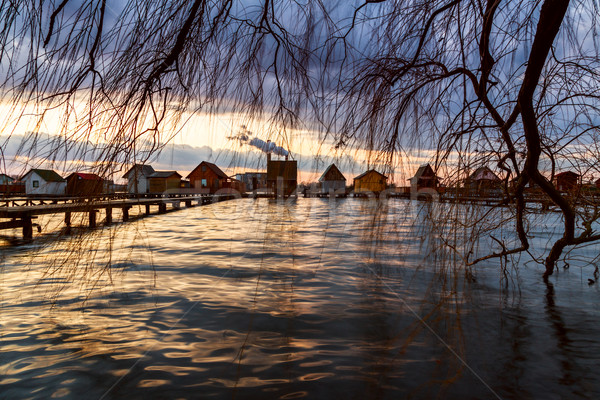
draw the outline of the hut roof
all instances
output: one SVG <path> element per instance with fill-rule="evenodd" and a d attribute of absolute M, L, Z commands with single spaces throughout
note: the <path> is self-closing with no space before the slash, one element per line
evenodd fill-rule
<path fill-rule="evenodd" d="M 180 178 L 182 178 L 182 174 L 181 176 L 177 171 L 155 171 L 148 177 L 151 178 L 169 178 L 175 175 Z"/>
<path fill-rule="evenodd" d="M 471 175 L 470 175 L 468 179 L 472 181 L 479 181 L 484 180 L 499 181 L 501 180 L 491 169 L 486 166 L 485 166 L 477 168 Z"/>
<path fill-rule="evenodd" d="M 366 176 L 371 173 L 375 173 L 382 176 L 384 179 L 388 179 L 388 177 L 379 172 L 374 169 L 371 169 L 359 175 L 354 178 L 355 179 L 360 179 Z"/>
<path fill-rule="evenodd" d="M 73 176 L 77 176 L 79 179 L 86 180 L 100 181 L 103 180 L 101 177 L 95 174 L 91 173 L 80 173 L 76 172 L 71 174 L 65 179 L 69 179 Z"/>
<path fill-rule="evenodd" d="M 333 163 L 328 167 L 319 179 L 320 182 L 327 181 L 346 181 L 346 179 L 337 166 Z"/>
<path fill-rule="evenodd" d="M 155 172 L 155 171 L 152 166 L 143 164 L 134 164 L 126 173 L 123 177 L 125 180 L 131 172 L 135 170 L 137 170 L 138 173 L 143 176 L 148 176 Z"/>
<path fill-rule="evenodd" d="M 425 177 L 436 177 L 436 175 L 429 163 L 420 166 L 417 171 L 413 177 L 413 178 L 408 179 L 417 179 Z"/>
<path fill-rule="evenodd" d="M 4 178 L 11 181 L 15 181 L 15 178 L 12 177 L 6 174 L 2 173 L 0 173 L 0 178 Z"/>
<path fill-rule="evenodd" d="M 209 162 L 203 161 L 195 168 L 190 173 L 186 178 L 188 178 L 199 168 L 204 165 L 208 168 L 220 178 L 225 179 L 229 179 L 229 178 L 218 166 L 214 164 Z"/>
<path fill-rule="evenodd" d="M 559 173 L 555 175 L 555 178 L 562 177 L 570 176 L 573 177 L 579 177 L 580 175 L 574 172 L 570 171 L 565 171 L 560 173 Z"/>
<path fill-rule="evenodd" d="M 31 173 L 35 173 L 47 182 L 64 182 L 65 180 L 58 174 L 54 171 L 53 170 L 39 169 L 31 169 L 30 171 L 25 174 L 22 178 L 23 179 L 24 178 Z"/>

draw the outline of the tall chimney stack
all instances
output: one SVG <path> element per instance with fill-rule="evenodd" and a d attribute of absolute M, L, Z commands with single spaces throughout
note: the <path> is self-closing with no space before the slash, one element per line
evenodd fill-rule
<path fill-rule="evenodd" d="M 268 164 L 271 160 L 271 154 L 270 145 L 271 141 L 269 140 L 267 140 L 267 162 Z"/>

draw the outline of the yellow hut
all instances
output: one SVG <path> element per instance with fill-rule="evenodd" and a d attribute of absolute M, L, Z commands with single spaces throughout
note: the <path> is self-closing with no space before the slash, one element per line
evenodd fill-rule
<path fill-rule="evenodd" d="M 378 193 L 386 189 L 387 185 L 387 177 L 381 173 L 373 169 L 371 169 L 360 175 L 354 178 L 354 193 L 362 193 L 369 192 Z"/>

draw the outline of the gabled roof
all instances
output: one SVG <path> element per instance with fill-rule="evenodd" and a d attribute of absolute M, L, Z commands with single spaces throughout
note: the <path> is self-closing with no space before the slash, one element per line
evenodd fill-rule
<path fill-rule="evenodd" d="M 570 171 L 566 171 L 559 173 L 555 175 L 555 178 L 559 177 L 568 176 L 579 177 L 580 175 L 574 172 Z"/>
<path fill-rule="evenodd" d="M 337 167 L 335 164 L 331 164 L 325 171 L 319 179 L 320 182 L 327 181 L 346 181 L 346 179 L 339 169 Z"/>
<path fill-rule="evenodd" d="M 501 180 L 491 169 L 486 166 L 485 166 L 477 168 L 469 177 L 468 180 L 475 181 L 488 180 L 495 181 L 499 181 Z"/>
<path fill-rule="evenodd" d="M 207 168 L 208 168 L 220 178 L 225 179 L 229 179 L 229 178 L 218 166 L 214 164 L 209 162 L 203 161 L 193 170 L 190 173 L 186 178 L 188 178 L 199 168 L 203 165 L 207 166 Z"/>
<path fill-rule="evenodd" d="M 413 178 L 417 178 L 418 179 L 424 177 L 432 177 L 430 178 L 436 177 L 435 173 L 430 165 L 431 164 L 422 164 L 418 169 Z M 428 173 L 427 174 L 427 175 L 424 174 Z"/>
<path fill-rule="evenodd" d="M 361 174 L 360 175 L 355 177 L 354 179 L 360 179 L 373 172 L 381 176 L 385 179 L 388 179 L 388 177 L 379 172 L 374 169 L 371 169 Z"/>
<path fill-rule="evenodd" d="M 32 169 L 26 173 L 21 179 L 25 178 L 28 174 L 35 173 L 43 179 L 44 181 L 49 182 L 64 182 L 65 180 L 53 170 L 39 169 Z"/>
<path fill-rule="evenodd" d="M 123 177 L 124 179 L 128 178 L 128 176 L 132 171 L 137 170 L 136 172 L 140 175 L 143 176 L 147 177 L 153 173 L 155 172 L 155 171 L 152 166 L 143 164 L 134 164 L 131 169 L 127 171 Z"/>
<path fill-rule="evenodd" d="M 76 176 L 83 180 L 88 180 L 99 181 L 103 180 L 101 177 L 95 174 L 91 173 L 80 173 L 76 172 L 69 175 L 66 179 L 69 180 L 72 176 Z"/>
<path fill-rule="evenodd" d="M 2 173 L 0 173 L 0 178 L 5 177 L 3 178 L 8 178 L 8 180 L 15 181 L 15 178 L 12 177 L 6 174 Z"/>
<path fill-rule="evenodd" d="M 155 172 L 151 174 L 148 178 L 169 178 L 173 176 L 174 175 L 179 176 L 177 177 L 182 178 L 182 174 L 181 176 L 177 171 L 155 171 Z"/>

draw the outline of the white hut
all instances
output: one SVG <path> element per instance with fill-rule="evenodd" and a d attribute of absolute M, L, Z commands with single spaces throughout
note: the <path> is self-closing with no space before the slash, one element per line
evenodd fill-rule
<path fill-rule="evenodd" d="M 20 179 L 25 184 L 25 191 L 27 195 L 38 195 L 61 196 L 65 195 L 66 185 L 66 180 L 64 179 L 53 170 L 37 169 L 33 169 L 28 172 Z"/>
<path fill-rule="evenodd" d="M 127 179 L 127 193 L 138 194 L 149 193 L 150 187 L 149 182 L 149 178 L 155 171 L 152 166 L 148 165 L 139 164 L 135 164 L 122 178 Z"/>
<path fill-rule="evenodd" d="M 329 194 L 331 192 L 339 194 L 345 192 L 346 184 L 346 179 L 344 176 L 335 164 L 331 164 L 325 171 L 319 179 L 319 181 L 321 184 L 321 193 L 325 194 Z"/>

